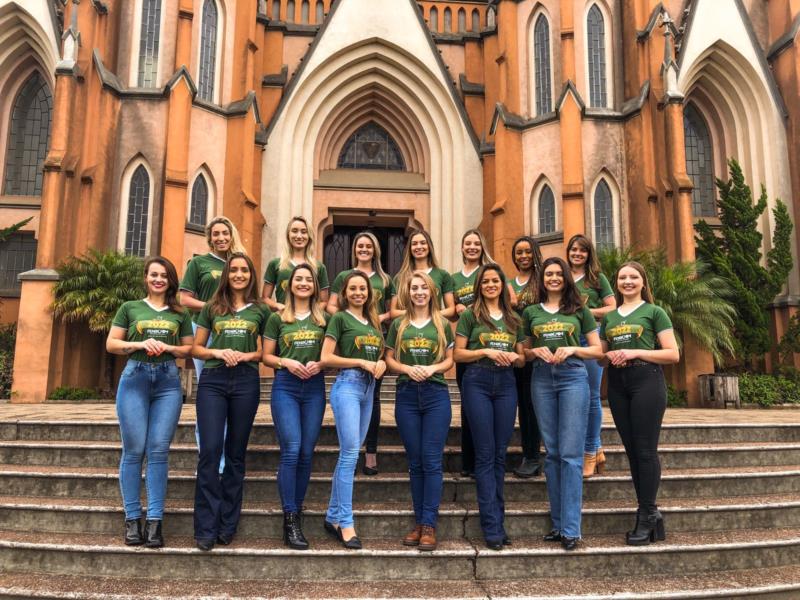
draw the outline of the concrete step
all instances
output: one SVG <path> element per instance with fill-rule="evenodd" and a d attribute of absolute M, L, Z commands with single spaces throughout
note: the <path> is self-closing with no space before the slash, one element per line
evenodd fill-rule
<path fill-rule="evenodd" d="M 355 600 L 381 598 L 420 598 L 486 600 L 524 597 L 530 600 L 690 600 L 715 599 L 736 600 L 757 597 L 761 600 L 796 600 L 800 594 L 800 570 L 794 567 L 732 570 L 672 577 L 602 577 L 594 576 L 541 578 L 509 581 L 469 579 L 465 581 L 439 580 L 416 581 L 411 585 L 405 581 L 350 582 L 332 581 L 299 582 L 282 579 L 263 580 L 241 579 L 198 582 L 184 578 L 175 578 L 167 581 L 142 577 L 132 578 L 38 574 L 0 574 L 0 597 L 4 600 L 31 598 L 41 599 L 130 600 L 146 597 L 151 599 L 266 600 L 280 597 L 288 600 L 305 599 Z"/>
<path fill-rule="evenodd" d="M 585 538 L 579 552 L 566 553 L 557 545 L 544 543 L 540 538 L 515 538 L 513 546 L 498 552 L 486 549 L 478 538 L 440 542 L 439 549 L 421 557 L 420 552 L 402 546 L 398 540 L 365 540 L 365 550 L 349 551 L 330 539 L 316 541 L 312 550 L 303 552 L 287 550 L 279 540 L 236 539 L 233 545 L 205 553 L 195 549 L 192 538 L 170 537 L 166 548 L 155 550 L 123 546 L 120 536 L 110 536 L 0 531 L 0 572 L 45 572 L 51 574 L 134 577 L 144 574 L 153 579 L 169 579 L 179 573 L 192 573 L 197 580 L 218 580 L 221 574 L 230 579 L 273 579 L 278 573 L 287 579 L 358 581 L 393 580 L 510 580 L 554 577 L 578 577 L 588 572 L 606 577 L 645 576 L 674 576 L 717 571 L 723 565 L 730 569 L 775 568 L 796 565 L 800 543 L 800 528 L 702 533 L 669 534 L 668 541 L 643 547 L 626 546 L 621 535 Z"/>
<path fill-rule="evenodd" d="M 800 464 L 800 443 L 760 443 L 756 444 L 709 444 L 693 446 L 661 444 L 659 451 L 663 468 L 671 469 L 726 468 L 736 469 L 748 466 L 774 466 Z M 114 442 L 52 442 L 30 441 L 0 441 L 0 463 L 22 465 L 107 467 L 119 465 L 121 444 Z M 259 471 L 277 470 L 281 452 L 277 445 L 250 444 L 247 457 L 248 468 Z M 387 472 L 403 472 L 408 468 L 405 450 L 402 446 L 381 445 L 378 466 Z M 176 469 L 195 469 L 197 465 L 197 449 L 193 439 L 189 444 L 174 443 L 170 450 L 170 465 Z M 338 445 L 318 445 L 314 452 L 313 465 L 317 471 L 332 472 L 338 459 Z M 605 446 L 607 470 L 626 472 L 629 468 L 623 446 Z M 456 472 L 461 470 L 461 455 L 459 446 L 447 446 L 444 452 L 444 471 Z M 510 472 L 520 463 L 522 456 L 520 447 L 511 447 L 507 456 L 507 467 Z"/>
<path fill-rule="evenodd" d="M 716 425 L 712 424 L 668 424 L 663 426 L 660 440 L 661 445 L 678 444 L 698 445 L 719 443 L 726 444 L 745 444 L 782 442 L 787 443 L 800 443 L 800 426 L 793 424 L 774 425 L 756 424 L 751 425 L 735 424 Z M 51 421 L 37 419 L 33 420 L 0 420 L 0 440 L 87 441 L 120 441 L 119 424 L 114 420 Z M 254 424 L 250 444 L 263 445 L 277 445 L 273 424 L 260 420 Z M 379 436 L 380 443 L 386 445 L 402 445 L 395 423 L 383 423 L 380 429 Z M 179 443 L 194 443 L 194 420 L 182 419 L 173 442 Z M 322 428 L 318 444 L 323 445 L 333 445 L 338 444 L 334 425 L 327 421 Z M 607 425 L 602 428 L 602 438 L 604 445 L 616 445 L 620 443 L 619 437 L 613 426 Z M 460 422 L 454 418 L 448 437 L 448 445 L 458 445 L 460 441 Z M 520 442 L 518 427 L 512 438 L 511 445 L 518 446 Z"/>
<path fill-rule="evenodd" d="M 800 465 L 787 465 L 772 467 L 746 467 L 733 472 L 729 469 L 710 469 L 664 470 L 659 494 L 660 498 L 721 497 L 756 495 L 768 491 L 772 494 L 790 494 L 800 492 Z M 0 464 L 0 490 L 8 490 L 19 496 L 90 498 L 118 498 L 119 493 L 117 468 L 77 467 L 55 467 Z M 409 502 L 408 475 L 404 473 L 384 473 L 368 478 L 358 473 L 354 493 L 354 502 Z M 592 477 L 584 487 L 584 496 L 588 501 L 603 500 L 629 500 L 632 493 L 630 476 L 621 473 Z M 505 484 L 505 497 L 508 502 L 544 501 L 546 497 L 544 478 L 525 480 L 508 477 Z M 246 501 L 260 501 L 277 497 L 275 473 L 251 470 L 247 474 Z M 455 502 L 475 502 L 475 483 L 472 479 L 449 473 L 444 476 L 443 500 Z M 168 497 L 178 499 L 194 498 L 194 471 L 171 470 Z M 313 473 L 307 495 L 307 502 L 327 502 L 330 492 L 330 473 Z"/>
<path fill-rule="evenodd" d="M 681 532 L 800 527 L 800 498 L 793 495 L 749 496 L 729 499 L 711 498 L 667 499 L 659 507 L 671 532 Z M 0 529 L 21 532 L 40 532 L 118 535 L 125 515 L 118 499 L 84 499 L 10 496 L 0 498 Z M 354 508 L 359 534 L 367 538 L 396 539 L 413 526 L 413 512 L 409 503 L 382 503 L 357 504 Z M 593 501 L 584 504 L 582 527 L 585 536 L 622 535 L 631 528 L 635 515 L 635 508 L 630 501 Z M 278 501 L 255 502 L 248 499 L 244 506 L 238 535 L 242 538 L 280 538 L 282 534 L 282 510 Z M 511 537 L 537 537 L 550 529 L 549 508 L 547 502 L 507 502 L 505 526 Z M 456 539 L 481 536 L 477 506 L 471 503 L 446 502 L 441 505 L 437 534 L 440 539 Z M 167 504 L 164 521 L 165 535 L 190 537 L 193 532 L 192 512 L 194 503 L 189 499 L 181 501 L 169 499 Z M 306 503 L 303 528 L 309 540 L 323 539 L 326 535 L 322 526 L 326 504 Z"/>

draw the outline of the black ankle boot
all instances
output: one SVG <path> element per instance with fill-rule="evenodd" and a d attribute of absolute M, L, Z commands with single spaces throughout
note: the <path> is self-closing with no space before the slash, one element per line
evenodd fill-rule
<path fill-rule="evenodd" d="M 305 550 L 309 548 L 309 544 L 303 534 L 301 527 L 299 513 L 284 513 L 283 534 L 284 540 L 284 544 L 293 549 L 298 550 Z"/>
<path fill-rule="evenodd" d="M 144 542 L 146 548 L 159 548 L 164 546 L 164 542 L 162 532 L 162 520 L 150 520 L 148 519 L 145 525 Z"/>
<path fill-rule="evenodd" d="M 662 541 L 666 538 L 663 517 L 657 509 L 640 509 L 638 512 L 638 522 L 635 530 L 628 535 L 627 540 L 627 544 L 636 546 L 645 545 L 657 541 Z"/>
<path fill-rule="evenodd" d="M 144 543 L 144 540 L 142 532 L 142 526 L 141 519 L 125 519 L 124 544 L 131 546 L 140 545 Z"/>

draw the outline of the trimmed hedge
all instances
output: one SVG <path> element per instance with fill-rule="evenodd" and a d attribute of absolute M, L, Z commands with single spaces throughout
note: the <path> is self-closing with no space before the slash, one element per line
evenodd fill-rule
<path fill-rule="evenodd" d="M 757 404 L 765 407 L 783 403 L 800 404 L 800 380 L 788 377 L 768 375 L 757 375 L 744 373 L 739 375 L 739 390 L 741 401 L 745 403 Z"/>

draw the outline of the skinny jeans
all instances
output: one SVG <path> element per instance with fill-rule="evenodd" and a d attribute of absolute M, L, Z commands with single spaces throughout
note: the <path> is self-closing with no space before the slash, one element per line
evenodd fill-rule
<path fill-rule="evenodd" d="M 283 511 L 287 513 L 301 513 L 312 470 L 312 457 L 320 432 L 325 409 L 325 391 L 324 374 L 320 373 L 305 381 L 282 368 L 276 372 L 272 387 L 271 402 L 271 411 L 280 450 L 280 460 L 277 477 L 278 488 Z"/>
<path fill-rule="evenodd" d="M 413 505 L 416 524 L 436 527 L 443 486 L 443 454 L 452 416 L 450 398 L 447 386 L 440 383 L 407 381 L 399 384 L 396 394 L 395 409 L 395 419 L 407 456 Z"/>
<path fill-rule="evenodd" d="M 371 416 L 369 426 L 365 440 L 365 452 L 371 454 L 377 453 L 381 413 L 381 408 L 380 397 L 382 380 L 378 378 L 375 382 L 373 394 L 373 400 Z"/>
<path fill-rule="evenodd" d="M 514 373 L 518 399 L 518 418 L 520 427 L 521 445 L 524 458 L 539 462 L 540 455 L 541 438 L 531 395 L 531 382 L 533 367 L 532 363 L 526 362 L 522 368 L 514 368 Z"/>
<path fill-rule="evenodd" d="M 162 520 L 168 480 L 168 452 L 180 415 L 182 404 L 182 393 L 178 371 L 174 359 L 156 364 L 129 359 L 122 373 L 116 396 L 116 407 L 122 439 L 122 453 L 119 471 L 119 478 L 126 519 L 138 519 L 142 516 L 141 485 L 143 458 L 148 457 L 145 479 L 147 492 L 147 520 Z"/>
<path fill-rule="evenodd" d="M 258 407 L 260 396 L 260 384 L 258 371 L 247 364 L 240 364 L 234 367 L 221 366 L 213 369 L 205 368 L 201 374 L 197 396 L 197 417 L 200 435 L 200 446 L 195 495 L 194 518 L 194 535 L 197 540 L 203 541 L 214 540 L 218 535 L 231 536 L 237 531 L 241 511 L 245 472 L 245 456 L 253 423 Z M 226 458 L 225 468 L 220 476 L 218 469 L 223 447 Z M 224 430 L 227 422 L 227 436 Z"/>
<path fill-rule="evenodd" d="M 205 363 L 204 360 L 193 358 L 192 360 L 195 368 L 196 379 L 199 384 L 200 377 Z M 195 431 L 195 438 L 199 450 L 200 443 L 199 422 L 196 422 Z M 219 469 L 220 475 L 224 471 L 225 461 L 224 452 L 220 460 Z M 212 340 L 212 336 L 210 331 L 207 341 L 206 347 L 210 347 Z M 197 326 L 193 321 L 192 325 L 193 333 L 196 334 Z"/>
<path fill-rule="evenodd" d="M 462 471 L 474 473 L 475 469 L 475 450 L 471 431 L 466 411 L 462 410 L 460 418 L 461 424 L 461 449 Z M 464 393 L 463 386 L 463 381 L 464 375 L 469 365 L 466 363 L 456 363 L 456 380 L 462 401 Z"/>
<path fill-rule="evenodd" d="M 658 445 L 663 418 L 667 402 L 666 386 L 662 369 L 660 365 L 649 363 L 620 368 L 610 367 L 608 394 L 609 404 L 616 427 L 625 448 L 639 507 L 651 512 L 656 509 L 656 500 L 661 478 L 661 468 L 658 452 Z"/>

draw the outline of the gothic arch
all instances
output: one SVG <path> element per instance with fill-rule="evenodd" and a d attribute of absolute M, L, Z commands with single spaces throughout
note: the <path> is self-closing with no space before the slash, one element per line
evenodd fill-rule
<path fill-rule="evenodd" d="M 538 179 L 532 189 L 529 202 L 528 218 L 526 225 L 526 232 L 533 236 L 544 235 L 560 231 L 561 220 L 559 212 L 560 205 L 554 184 L 546 175 L 542 174 Z M 549 189 L 553 198 L 552 231 L 542 231 L 540 225 L 540 217 L 544 216 L 540 212 L 542 196 L 546 189 Z"/>
<path fill-rule="evenodd" d="M 612 219 L 611 236 L 611 242 L 614 246 L 621 247 L 625 242 L 623 233 L 621 198 L 620 188 L 615 178 L 607 169 L 603 168 L 598 174 L 589 188 L 588 205 L 588 235 L 595 245 L 599 245 L 595 235 L 599 225 L 597 212 L 596 200 L 603 194 L 598 194 L 598 189 L 606 186 L 610 199 L 610 215 Z"/>
<path fill-rule="evenodd" d="M 205 222 L 202 226 L 216 216 L 217 196 L 217 188 L 215 180 L 207 164 L 203 163 L 196 171 L 190 182 L 188 189 L 187 200 L 187 223 L 197 225 L 201 225 L 198 223 L 192 223 L 192 212 L 193 196 L 196 182 L 202 177 L 205 182 L 207 190 L 207 201 Z"/>
<path fill-rule="evenodd" d="M 121 176 L 117 248 L 124 253 L 129 245 L 129 237 L 128 233 L 130 201 L 131 197 L 131 186 L 133 179 L 141 173 L 142 168 L 146 174 L 148 182 L 147 199 L 146 222 L 143 227 L 144 241 L 142 248 L 142 256 L 149 254 L 152 247 L 152 231 L 156 202 L 156 187 L 152 167 L 141 153 L 132 158 L 125 168 Z"/>
<path fill-rule="evenodd" d="M 536 30 L 542 16 L 546 21 L 548 30 L 547 54 L 548 70 L 546 77 L 550 93 L 549 109 L 542 114 L 552 111 L 556 98 L 554 94 L 555 86 L 555 72 L 554 68 L 556 64 L 554 53 L 555 49 L 553 39 L 555 24 L 548 8 L 541 2 L 537 2 L 534 6 L 527 21 L 526 28 L 526 66 L 525 77 L 528 85 L 523 89 L 527 89 L 528 99 L 528 113 L 532 116 L 537 115 L 537 88 L 536 49 Z"/>
<path fill-rule="evenodd" d="M 586 3 L 581 22 L 583 36 L 583 47 L 582 51 L 584 70 L 585 99 L 588 106 L 593 106 L 599 108 L 613 108 L 615 104 L 615 90 L 613 53 L 614 29 L 613 14 L 605 0 L 590 0 Z M 602 74 L 605 78 L 605 102 L 592 105 L 592 80 L 590 72 L 590 50 L 589 17 L 595 7 L 601 15 L 604 28 L 603 41 L 603 52 L 604 68 Z"/>
<path fill-rule="evenodd" d="M 150 85 L 140 86 L 139 74 L 140 66 L 140 47 L 142 39 L 143 19 L 146 0 L 137 0 L 133 1 L 132 26 L 130 34 L 131 38 L 129 72 L 128 83 L 130 87 L 160 87 L 164 71 L 162 67 L 164 63 L 163 42 L 166 33 L 164 29 L 166 15 L 168 7 L 167 0 L 160 0 L 158 25 L 157 30 L 158 50 L 155 57 L 157 64 L 154 82 Z"/>

